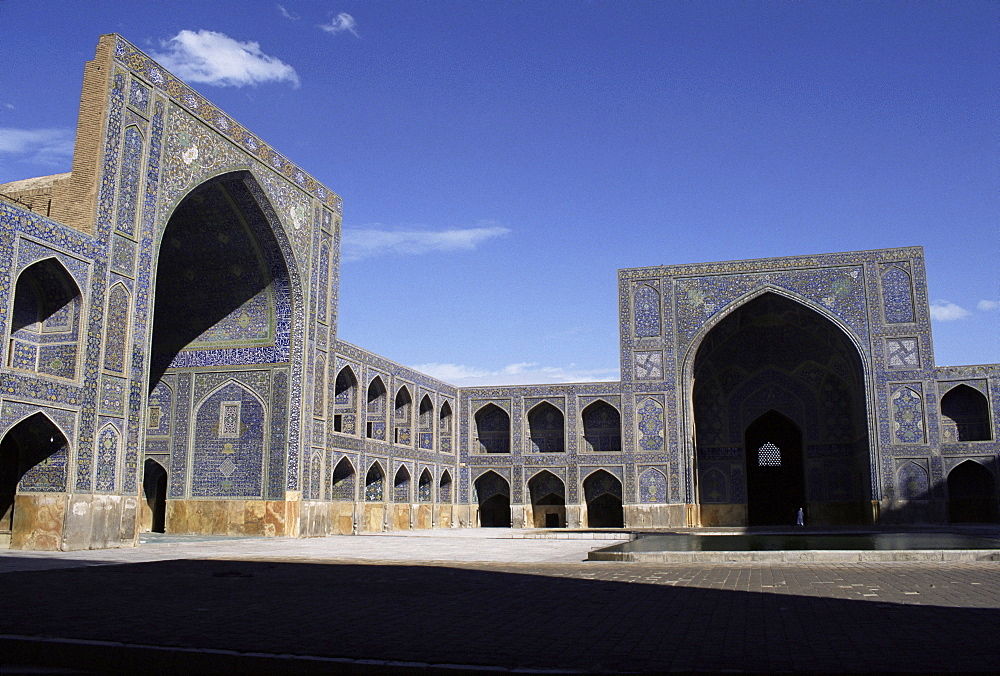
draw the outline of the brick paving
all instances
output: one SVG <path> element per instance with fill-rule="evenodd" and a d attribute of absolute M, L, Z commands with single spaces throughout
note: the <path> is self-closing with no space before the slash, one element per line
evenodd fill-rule
<path fill-rule="evenodd" d="M 234 559 L 171 558 L 118 564 L 13 570 L 0 575 L 0 634 L 111 642 L 134 645 L 334 658 L 340 661 L 296 663 L 298 670 L 366 673 L 446 670 L 445 665 L 505 669 L 621 672 L 686 671 L 918 672 L 1000 670 L 1000 563 L 711 564 L 701 565 L 511 561 L 421 563 L 311 557 L 294 548 L 294 556 L 280 556 L 282 548 Z M 64 660 L 59 664 L 98 671 L 129 671 L 133 667 L 109 646 L 78 663 Z M 229 670 L 232 664 L 211 662 L 212 653 L 195 653 L 182 670 Z M 178 672 L 180 664 L 166 659 L 145 664 L 145 671 Z M 49 643 L 47 655 L 61 651 Z M 183 558 L 186 548 L 172 548 Z"/>

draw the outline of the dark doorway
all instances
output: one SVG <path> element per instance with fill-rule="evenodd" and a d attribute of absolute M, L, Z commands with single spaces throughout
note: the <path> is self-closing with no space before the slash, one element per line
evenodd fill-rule
<path fill-rule="evenodd" d="M 65 452 L 67 441 L 59 429 L 43 413 L 36 413 L 11 428 L 0 443 L 0 533 L 8 534 L 13 531 L 15 500 L 19 483 L 26 474 L 38 465 L 61 450 Z M 52 477 L 41 476 L 36 477 L 42 484 Z M 41 474 L 46 474 L 44 466 L 41 466 Z M 51 469 L 62 472 L 62 468 L 55 467 Z"/>
<path fill-rule="evenodd" d="M 150 458 L 145 461 L 144 467 L 143 482 L 144 497 L 152 515 L 150 530 L 154 532 L 165 532 L 166 493 L 167 489 L 167 471 L 156 461 Z"/>
<path fill-rule="evenodd" d="M 494 472 L 489 471 L 475 481 L 476 494 L 479 504 L 479 522 L 481 527 L 511 527 L 512 523 L 510 503 L 509 484 L 505 479 Z"/>
<path fill-rule="evenodd" d="M 587 508 L 587 528 L 624 528 L 624 516 L 622 498 L 622 485 L 618 478 L 603 470 L 598 470 L 587 477 L 583 483 L 584 492 Z"/>
<path fill-rule="evenodd" d="M 748 427 L 745 434 L 747 479 L 748 525 L 794 525 L 798 508 L 806 508 L 802 444 L 802 434 L 798 426 L 786 416 L 772 410 L 761 416 Z"/>
<path fill-rule="evenodd" d="M 509 496 L 497 494 L 480 504 L 480 523 L 481 527 L 511 527 L 511 513 L 509 500 Z"/>
<path fill-rule="evenodd" d="M 949 499 L 949 519 L 951 523 L 994 523 L 998 521 L 997 497 L 994 479 L 990 471 L 980 464 L 970 460 L 957 465 L 948 475 L 947 484 Z"/>

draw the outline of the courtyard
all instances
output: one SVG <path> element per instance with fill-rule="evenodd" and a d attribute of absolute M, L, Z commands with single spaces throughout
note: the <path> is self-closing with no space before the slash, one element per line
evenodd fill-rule
<path fill-rule="evenodd" d="M 0 564 L 6 610 L 0 628 L 4 670 L 27 665 L 91 672 L 430 673 L 734 671 L 859 672 L 997 671 L 1000 661 L 994 633 L 1000 616 L 1000 566 L 993 562 L 670 564 L 586 562 L 590 550 L 617 542 L 607 534 L 580 534 L 551 539 L 526 530 L 457 529 L 310 539 L 250 539 L 148 535 L 137 548 L 73 552 L 2 552 Z"/>

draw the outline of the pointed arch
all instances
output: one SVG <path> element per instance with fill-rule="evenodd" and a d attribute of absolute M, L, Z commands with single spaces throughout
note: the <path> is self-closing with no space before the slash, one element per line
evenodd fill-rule
<path fill-rule="evenodd" d="M 621 450 L 621 415 L 617 408 L 602 400 L 597 400 L 588 405 L 581 413 L 586 449 L 592 452 L 617 452 Z"/>
<path fill-rule="evenodd" d="M 387 391 L 381 376 L 376 376 L 370 381 L 367 391 L 367 413 L 366 436 L 368 438 L 384 441 L 386 436 L 386 403 Z"/>
<path fill-rule="evenodd" d="M 452 480 L 451 473 L 447 469 L 442 472 L 439 482 L 438 489 L 438 503 L 452 503 Z"/>
<path fill-rule="evenodd" d="M 197 446 L 187 459 L 192 497 L 233 497 L 243 498 L 262 497 L 263 489 L 267 406 L 259 394 L 237 380 L 230 378 L 214 388 L 196 405 L 193 417 Z"/>
<path fill-rule="evenodd" d="M 995 478 L 989 469 L 972 459 L 967 459 L 956 466 L 948 473 L 947 480 L 949 519 L 951 523 L 998 523 L 1000 514 Z"/>
<path fill-rule="evenodd" d="M 407 466 L 404 464 L 399 466 L 394 477 L 393 488 L 393 502 L 402 503 L 407 503 L 411 502 L 411 475 Z"/>
<path fill-rule="evenodd" d="M 385 473 L 378 460 L 372 462 L 366 475 L 365 482 L 365 500 L 369 502 L 382 502 L 384 499 L 384 489 Z"/>
<path fill-rule="evenodd" d="M 891 265 L 882 274 L 883 305 L 885 321 L 890 324 L 909 323 L 914 322 L 913 294 L 910 274 L 899 266 Z"/>
<path fill-rule="evenodd" d="M 165 187 L 157 211 L 152 260 L 156 261 L 149 302 L 151 330 L 146 336 L 149 361 L 147 393 L 169 372 L 197 373 L 260 364 L 274 365 L 268 385 L 274 404 L 249 421 L 267 420 L 268 428 L 259 435 L 268 439 L 267 498 L 282 499 L 285 490 L 298 491 L 308 460 L 302 456 L 300 438 L 311 410 L 302 406 L 310 398 L 302 391 L 312 380 L 288 376 L 292 373 L 304 373 L 312 355 L 304 351 L 306 308 L 300 271 L 292 244 L 277 212 L 259 183 L 259 179 L 247 166 L 219 166 L 184 186 Z M 172 461 L 183 467 L 204 467 L 203 473 L 218 471 L 215 491 L 206 478 L 203 497 L 247 497 L 264 494 L 263 481 L 258 493 L 257 477 L 247 480 L 245 464 L 255 467 L 249 472 L 255 476 L 258 453 L 264 455 L 263 440 L 257 449 L 255 423 L 252 447 L 228 459 L 194 460 L 203 453 L 198 440 L 212 431 L 190 429 L 187 437 L 175 443 Z"/>
<path fill-rule="evenodd" d="M 101 428 L 97 435 L 95 491 L 102 493 L 114 493 L 116 486 L 116 477 L 119 459 L 121 440 L 121 436 L 118 429 L 113 425 L 109 423 Z"/>
<path fill-rule="evenodd" d="M 474 416 L 476 424 L 476 434 L 480 453 L 510 453 L 510 415 L 497 405 L 490 403 L 479 409 Z"/>
<path fill-rule="evenodd" d="M 527 415 L 531 448 L 532 452 L 547 453 L 560 453 L 565 451 L 565 418 L 561 410 L 547 401 L 543 401 L 532 408 Z"/>
<path fill-rule="evenodd" d="M 608 471 L 602 468 L 591 472 L 582 482 L 587 509 L 587 528 L 619 528 L 624 527 L 624 513 L 622 499 L 622 484 L 620 480 Z"/>
<path fill-rule="evenodd" d="M 452 440 L 453 428 L 453 420 L 452 407 L 446 399 L 441 405 L 439 413 L 438 428 L 438 450 L 445 453 L 453 452 Z"/>
<path fill-rule="evenodd" d="M 541 470 L 533 476 L 527 482 L 531 505 L 533 526 L 537 528 L 558 528 L 566 526 L 565 486 L 563 481 L 549 470 Z"/>
<path fill-rule="evenodd" d="M 783 289 L 765 285 L 726 305 L 699 329 L 685 354 L 682 389 L 687 395 L 679 438 L 689 462 L 683 490 L 687 500 L 701 501 L 707 493 L 697 483 L 716 458 L 738 448 L 749 454 L 744 434 L 749 423 L 771 409 L 784 413 L 803 432 L 802 459 L 809 458 L 818 479 L 808 496 L 815 506 L 799 505 L 780 523 L 794 523 L 795 509 L 803 506 L 817 516 L 811 523 L 854 524 L 871 522 L 871 500 L 879 498 L 877 480 L 879 461 L 874 451 L 873 416 L 869 416 L 867 358 L 853 330 L 827 307 Z M 738 464 L 721 468 L 729 478 L 728 493 L 730 502 L 743 503 L 744 476 L 749 458 Z M 736 510 L 701 510 L 706 523 L 737 526 L 746 524 Z"/>
<path fill-rule="evenodd" d="M 901 500 L 926 500 L 930 498 L 929 478 L 927 470 L 921 465 L 911 461 L 899 468 L 897 475 L 898 495 Z"/>
<path fill-rule="evenodd" d="M 418 478 L 418 501 L 422 503 L 433 501 L 433 480 L 430 471 L 425 467 Z"/>
<path fill-rule="evenodd" d="M 326 419 L 327 366 L 327 360 L 326 353 L 317 350 L 314 365 L 314 374 L 313 417 L 317 419 Z"/>
<path fill-rule="evenodd" d="M 8 348 L 8 364 L 10 368 L 70 379 L 76 379 L 80 336 L 80 327 L 83 297 L 77 282 L 58 258 L 50 257 L 33 263 L 18 274 L 15 285 Z"/>
<path fill-rule="evenodd" d="M 985 396 L 977 390 L 964 384 L 959 384 L 943 395 L 940 404 L 942 419 L 942 438 L 946 442 L 989 441 L 993 438 L 990 422 L 989 403 Z"/>
<path fill-rule="evenodd" d="M 510 493 L 510 486 L 506 479 L 490 469 L 481 475 L 474 482 L 479 509 L 479 519 L 481 527 L 511 527 Z"/>
<path fill-rule="evenodd" d="M 661 332 L 660 301 L 660 296 L 658 291 L 648 284 L 643 283 L 636 286 L 633 298 L 633 304 L 634 330 L 636 337 L 646 337 L 659 336 Z"/>
<path fill-rule="evenodd" d="M 638 475 L 639 503 L 667 503 L 667 484 L 666 477 L 662 472 L 655 468 L 647 468 Z"/>
<path fill-rule="evenodd" d="M 434 450 L 434 426 L 435 422 L 434 413 L 434 405 L 429 395 L 425 394 L 420 400 L 418 416 L 419 420 L 419 448 L 427 450 Z"/>
<path fill-rule="evenodd" d="M 125 285 L 119 282 L 113 285 L 108 294 L 108 301 L 106 315 L 103 368 L 107 371 L 121 375 L 126 374 L 128 366 L 127 361 L 127 346 L 130 345 L 129 332 L 130 295 Z"/>
<path fill-rule="evenodd" d="M 346 501 L 353 502 L 355 499 L 355 490 L 356 474 L 354 466 L 348 457 L 344 456 L 337 464 L 334 470 L 331 481 L 331 500 L 338 501 Z"/>
<path fill-rule="evenodd" d="M 33 525 L 29 523 L 21 526 L 24 532 L 16 532 L 14 514 L 16 495 L 22 491 L 39 492 L 63 492 L 67 489 L 68 441 L 59 426 L 42 410 L 26 416 L 6 431 L 0 441 L 0 533 L 9 533 L 13 541 L 29 539 L 33 531 Z"/>
<path fill-rule="evenodd" d="M 143 496 L 151 517 L 150 528 L 152 532 L 165 532 L 166 503 L 168 479 L 168 473 L 165 467 L 153 458 L 147 458 L 144 463 L 142 484 Z"/>
<path fill-rule="evenodd" d="M 358 398 L 358 380 L 350 364 L 345 364 L 337 374 L 334 387 L 334 412 L 333 417 L 334 431 L 346 434 L 357 434 Z"/>
<path fill-rule="evenodd" d="M 412 431 L 412 398 L 409 390 L 406 385 L 402 385 L 397 391 L 394 401 L 394 424 L 395 428 L 394 439 L 395 443 L 408 446 L 413 444 Z"/>

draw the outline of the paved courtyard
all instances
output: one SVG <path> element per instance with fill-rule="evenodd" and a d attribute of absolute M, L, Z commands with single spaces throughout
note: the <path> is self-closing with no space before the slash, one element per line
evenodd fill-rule
<path fill-rule="evenodd" d="M 154 536 L 136 549 L 62 553 L 3 552 L 0 556 L 0 662 L 6 665 L 45 664 L 92 672 L 252 671 L 274 673 L 342 672 L 361 673 L 552 671 L 560 672 L 741 671 L 1000 671 L 1000 563 L 711 564 L 696 565 L 584 562 L 588 551 L 613 541 L 588 539 L 526 539 L 508 531 L 477 530 L 309 539 L 217 539 Z"/>

